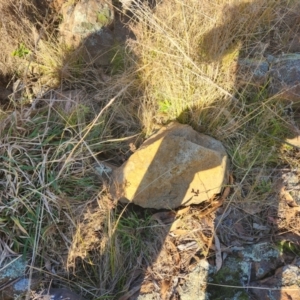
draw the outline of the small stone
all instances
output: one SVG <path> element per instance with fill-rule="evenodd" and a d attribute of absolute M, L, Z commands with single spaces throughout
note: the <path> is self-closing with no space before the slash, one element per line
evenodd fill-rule
<path fill-rule="evenodd" d="M 34 274 L 30 281 L 26 276 L 27 262 L 20 257 L 11 261 L 5 261 L 5 264 L 2 266 L 0 266 L 1 271 L 0 272 L 0 287 L 3 287 L 0 291 L 0 300 L 6 300 L 21 299 L 27 292 L 29 286 L 31 290 L 34 289 L 39 285 L 41 281 L 41 277 L 36 274 Z"/>
<path fill-rule="evenodd" d="M 42 297 L 39 299 L 44 300 L 84 300 L 82 297 L 75 293 L 67 289 L 63 288 L 51 288 L 49 291 L 44 293 Z"/>
<path fill-rule="evenodd" d="M 89 0 L 80 0 L 75 4 L 67 4 L 61 8 L 61 12 L 63 16 L 63 20 L 59 28 L 60 34 L 66 44 L 76 46 L 93 33 L 99 32 L 106 26 L 113 22 L 114 16 L 112 5 L 109 1 Z"/>
<path fill-rule="evenodd" d="M 205 290 L 206 290 L 206 284 L 209 273 L 211 273 L 211 269 L 212 269 L 208 262 L 206 260 L 202 259 L 192 271 L 186 276 L 184 285 L 180 286 L 179 285 L 178 292 L 180 296 L 180 299 L 185 300 L 204 300 L 208 298 L 208 296 Z"/>

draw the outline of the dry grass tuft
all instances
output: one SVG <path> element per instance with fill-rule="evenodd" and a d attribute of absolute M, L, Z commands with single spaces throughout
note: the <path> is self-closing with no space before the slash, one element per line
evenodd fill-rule
<path fill-rule="evenodd" d="M 92 103 L 86 100 L 87 95 L 80 91 L 71 95 L 51 91 L 42 99 L 36 100 L 34 106 L 14 112 L 1 122 L 1 134 L 0 159 L 1 163 L 0 176 L 1 206 L 1 228 L 0 235 L 3 245 L 9 250 L 31 256 L 31 265 L 43 266 L 55 276 L 55 272 L 67 274 L 67 254 L 64 250 L 71 248 L 72 239 L 75 234 L 80 213 L 86 202 L 93 201 L 97 196 L 101 181 L 94 166 L 98 161 L 98 156 L 109 149 L 119 148 L 117 139 L 113 142 L 109 142 L 110 134 L 108 110 L 104 109 L 95 116 Z"/>
<path fill-rule="evenodd" d="M 46 33 L 46 30 L 50 28 L 51 22 L 50 8 L 47 6 L 45 1 L 30 1 L 25 0 L 18 3 L 9 0 L 9 1 L 0 1 L 1 17 L 1 55 L 0 59 L 2 66 L 1 71 L 4 75 L 19 74 L 23 72 L 31 61 L 34 60 L 34 54 L 36 53 L 38 44 L 40 39 L 45 39 L 45 34 L 51 34 L 51 32 Z"/>

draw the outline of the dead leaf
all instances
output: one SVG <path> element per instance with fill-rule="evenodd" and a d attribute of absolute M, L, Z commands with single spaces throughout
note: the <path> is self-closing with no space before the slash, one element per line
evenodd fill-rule
<path fill-rule="evenodd" d="M 171 232 L 176 236 L 182 236 L 187 234 L 190 232 L 188 230 L 178 229 L 174 230 Z"/>
<path fill-rule="evenodd" d="M 136 145 L 135 147 L 134 143 L 129 143 L 129 145 L 130 151 L 134 153 L 136 150 Z"/>
<path fill-rule="evenodd" d="M 170 298 L 168 297 L 170 288 L 171 285 L 169 280 L 162 280 L 161 285 L 161 299 L 163 300 L 167 300 Z"/>
<path fill-rule="evenodd" d="M 176 215 L 179 216 L 181 216 L 187 213 L 188 213 L 188 212 L 190 208 L 189 206 L 187 207 L 186 207 L 182 209 L 178 210 Z"/>
<path fill-rule="evenodd" d="M 232 174 L 230 174 L 229 177 L 229 183 L 231 186 L 234 182 L 234 179 Z"/>
<path fill-rule="evenodd" d="M 299 207 L 299 206 L 294 199 L 290 194 L 289 192 L 285 190 L 285 187 L 282 187 L 280 191 L 281 196 L 286 200 L 287 204 L 291 207 Z"/>
<path fill-rule="evenodd" d="M 202 218 L 203 217 L 209 215 L 213 212 L 218 208 L 223 205 L 224 199 L 220 198 L 220 199 L 216 201 L 212 201 L 208 209 L 205 209 L 203 212 L 202 210 L 198 216 Z"/>
<path fill-rule="evenodd" d="M 147 294 L 153 292 L 155 289 L 155 284 L 151 281 L 146 281 L 148 282 L 143 282 L 141 288 L 140 293 L 143 294 Z"/>
<path fill-rule="evenodd" d="M 255 202 L 252 202 L 248 203 L 244 203 L 243 206 L 243 211 L 248 214 L 251 215 L 259 214 L 263 209 L 262 206 Z"/>
<path fill-rule="evenodd" d="M 212 235 L 210 236 L 205 235 L 203 232 L 199 232 L 199 241 L 200 239 L 204 246 L 205 245 L 210 245 L 213 237 Z"/>
<path fill-rule="evenodd" d="M 177 246 L 178 250 L 183 251 L 194 249 L 197 249 L 198 247 L 198 245 L 196 241 L 194 241 L 184 244 L 182 244 Z"/>
<path fill-rule="evenodd" d="M 201 218 L 202 229 L 203 228 L 209 229 L 213 230 L 215 223 L 216 218 L 212 218 L 211 216 L 207 216 L 203 218 Z"/>
<path fill-rule="evenodd" d="M 230 192 L 230 188 L 228 185 L 224 190 L 223 194 L 222 194 L 221 198 L 224 200 L 229 196 Z"/>
<path fill-rule="evenodd" d="M 178 219 L 174 221 L 171 226 L 170 231 L 171 232 L 182 226 L 183 224 L 181 219 Z"/>
<path fill-rule="evenodd" d="M 177 248 L 174 244 L 169 238 L 167 242 L 168 243 L 168 247 L 173 257 L 173 261 L 177 264 L 179 264 L 180 260 L 180 256 L 177 250 Z"/>
<path fill-rule="evenodd" d="M 266 226 L 255 223 L 253 223 L 253 229 L 260 230 L 270 230 L 270 228 Z"/>
<path fill-rule="evenodd" d="M 222 257 L 221 246 L 219 238 L 218 238 L 216 234 L 214 237 L 215 245 L 216 254 L 215 252 L 216 260 L 216 271 L 218 272 L 222 266 Z"/>

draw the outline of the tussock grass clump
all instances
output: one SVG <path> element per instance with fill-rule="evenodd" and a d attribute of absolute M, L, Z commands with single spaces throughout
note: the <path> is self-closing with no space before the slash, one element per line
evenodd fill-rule
<path fill-rule="evenodd" d="M 57 27 L 61 16 L 56 12 L 52 4 L 47 1 L 43 1 L 23 0 L 18 3 L 9 0 L 0 2 L 1 19 L 0 34 L 0 54 L 1 70 L 0 72 L 1 86 L 5 86 L 10 89 L 13 93 L 11 97 L 15 106 L 19 106 L 20 103 L 28 103 L 35 97 L 39 97 L 47 90 L 53 88 L 57 88 L 64 84 L 65 88 L 71 86 L 75 81 L 78 85 L 78 80 L 82 75 L 86 73 L 79 49 L 74 49 L 65 45 L 63 41 L 58 41 L 58 32 Z M 15 84 L 19 79 L 20 85 Z"/>
<path fill-rule="evenodd" d="M 5 75 L 22 74 L 28 66 L 34 59 L 34 55 L 37 51 L 38 44 L 41 39 L 47 38 L 46 35 L 53 34 L 53 29 L 54 29 L 51 18 L 50 8 L 47 6 L 45 1 L 41 1 L 23 0 L 18 3 L 9 0 L 9 1 L 0 1 L 1 17 L 1 29 L 0 48 L 1 52 L 0 57 L 1 65 L 1 72 Z"/>
<path fill-rule="evenodd" d="M 25 257 L 32 256 L 31 264 L 42 266 L 57 255 L 60 262 L 57 268 L 63 270 L 65 257 L 61 256 L 63 252 L 71 247 L 72 237 L 75 233 L 77 218 L 76 213 L 84 203 L 93 200 L 98 194 L 100 187 L 100 181 L 95 168 L 97 164 L 97 156 L 104 151 L 117 147 L 118 142 L 110 143 L 105 141 L 110 137 L 108 116 L 104 110 L 95 116 L 92 110 L 92 106 L 86 101 L 82 92 L 75 102 L 72 98 L 62 100 L 54 98 L 53 93 L 48 92 L 50 99 L 41 100 L 37 105 L 42 107 L 24 109 L 20 112 L 16 111 L 1 122 L 0 168 L 1 216 L 0 238 L 7 248 L 17 253 L 22 253 Z"/>
<path fill-rule="evenodd" d="M 176 1 L 171 3 L 163 3 L 157 7 L 154 14 L 145 8 L 141 8 L 137 13 L 139 17 L 139 22 L 133 29 L 138 39 L 132 42 L 132 46 L 138 59 L 137 66 L 139 77 L 140 87 L 144 92 L 142 107 L 140 115 L 145 129 L 148 133 L 152 132 L 155 123 L 164 123 L 175 119 L 193 126 L 222 140 L 228 148 L 230 153 L 232 145 L 234 150 L 240 144 L 245 147 L 244 151 L 240 148 L 238 152 L 248 152 L 247 156 L 249 163 L 257 156 L 255 144 L 260 145 L 263 139 L 266 146 L 266 151 L 286 135 L 286 116 L 283 103 L 269 97 L 266 85 L 254 87 L 250 77 L 246 83 L 240 83 L 237 65 L 239 59 L 253 56 L 254 51 L 259 60 L 263 58 L 264 52 L 258 53 L 252 49 L 260 48 L 261 44 L 269 35 L 278 20 L 277 12 L 283 1 L 253 1 L 230 1 L 230 3 L 221 1 L 190 1 L 186 2 Z M 260 146 L 261 158 L 265 157 L 265 153 Z"/>
<path fill-rule="evenodd" d="M 105 297 L 120 297 L 125 291 L 129 291 L 136 279 L 143 275 L 143 269 L 145 260 L 151 262 L 158 254 L 161 248 L 164 227 L 157 227 L 156 223 L 151 218 L 151 211 L 139 212 L 135 212 L 133 207 L 116 207 L 107 196 L 107 192 L 104 189 L 98 196 L 98 203 L 90 205 L 84 214 L 83 221 L 78 225 L 68 257 L 68 265 L 69 269 L 79 276 L 86 279 L 81 281 L 81 284 L 88 287 L 91 294 Z"/>

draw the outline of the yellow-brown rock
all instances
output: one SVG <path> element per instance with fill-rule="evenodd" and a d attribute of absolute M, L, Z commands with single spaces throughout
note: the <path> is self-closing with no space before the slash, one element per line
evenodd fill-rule
<path fill-rule="evenodd" d="M 222 188 L 226 184 L 228 169 L 228 160 L 225 149 L 221 143 L 213 138 L 195 131 L 189 126 L 173 122 L 145 141 L 139 149 L 120 167 L 113 172 L 110 192 L 114 198 L 123 202 L 131 202 L 146 208 L 167 209 L 173 209 L 182 205 L 198 204 L 213 197 L 216 194 L 220 193 Z"/>

